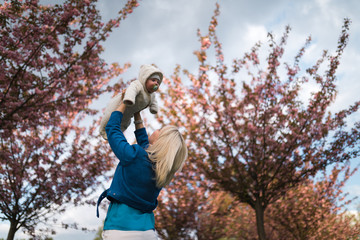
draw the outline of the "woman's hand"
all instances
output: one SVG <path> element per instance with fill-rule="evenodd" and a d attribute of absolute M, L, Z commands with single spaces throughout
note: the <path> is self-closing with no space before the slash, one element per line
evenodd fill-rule
<path fill-rule="evenodd" d="M 143 121 L 140 114 L 140 110 L 139 112 L 134 113 L 134 118 L 135 128 L 138 129 L 144 128 Z"/>
<path fill-rule="evenodd" d="M 126 108 L 126 104 L 124 104 L 122 100 L 123 100 L 126 90 L 125 88 L 122 92 L 121 102 L 120 106 L 116 109 L 116 111 L 120 111 L 120 112 L 124 113 L 124 112 Z"/>

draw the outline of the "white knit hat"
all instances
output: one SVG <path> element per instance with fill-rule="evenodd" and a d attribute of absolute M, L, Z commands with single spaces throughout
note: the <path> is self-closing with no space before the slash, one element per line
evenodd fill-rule
<path fill-rule="evenodd" d="M 160 73 L 155 73 L 151 74 L 148 78 L 148 79 L 153 78 L 158 79 L 161 83 L 161 78 L 159 74 Z"/>

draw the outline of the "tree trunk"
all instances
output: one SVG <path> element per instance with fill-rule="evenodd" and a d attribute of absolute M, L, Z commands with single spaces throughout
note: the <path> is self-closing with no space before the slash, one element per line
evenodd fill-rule
<path fill-rule="evenodd" d="M 15 221 L 11 221 L 10 224 L 10 228 L 8 233 L 7 240 L 14 240 L 15 234 L 17 230 L 17 222 Z"/>
<path fill-rule="evenodd" d="M 260 201 L 259 196 L 258 198 L 257 196 L 255 205 L 256 219 L 257 229 L 259 240 L 266 240 L 266 237 L 264 225 L 264 210 L 265 210 L 262 205 Z"/>

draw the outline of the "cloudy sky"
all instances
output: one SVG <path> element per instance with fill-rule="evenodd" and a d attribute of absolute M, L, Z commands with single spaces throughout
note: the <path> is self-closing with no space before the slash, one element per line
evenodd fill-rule
<path fill-rule="evenodd" d="M 335 51 L 344 17 L 349 17 L 352 21 L 350 32 L 350 41 L 341 60 L 341 65 L 338 72 L 339 95 L 332 109 L 337 110 L 348 106 L 357 99 L 360 86 L 359 76 L 360 56 L 360 0 L 304 0 L 300 1 L 280 0 L 255 0 L 251 1 L 239 0 L 221 0 L 220 7 L 219 25 L 217 29 L 218 37 L 222 43 L 226 62 L 230 63 L 232 59 L 239 58 L 253 46 L 258 41 L 266 42 L 267 33 L 271 32 L 278 37 L 282 35 L 287 24 L 292 28 L 286 49 L 286 57 L 291 61 L 305 41 L 308 36 L 312 36 L 313 41 L 303 59 L 305 64 L 314 64 L 324 49 Z M 155 63 L 169 78 L 177 64 L 196 74 L 196 58 L 192 51 L 199 49 L 197 29 L 205 33 L 214 10 L 216 1 L 212 0 L 152 0 L 150 1 L 140 1 L 140 5 L 112 34 L 104 45 L 105 49 L 103 56 L 108 63 L 117 62 L 121 64 L 130 62 L 133 66 L 121 77 L 126 80 L 136 77 L 140 65 L 147 63 Z M 95 208 L 69 208 L 68 212 L 60 216 L 60 220 L 68 222 L 76 221 L 85 226 L 94 229 L 101 226 L 106 213 L 102 212 L 99 220 L 95 215 Z M 114 16 L 123 5 L 124 0 L 103 0 L 98 4 L 105 20 Z M 58 228 L 55 240 L 75 239 L 92 240 L 95 234 Z M 356 173 L 348 182 L 344 190 L 350 192 L 350 196 L 360 196 L 360 173 Z M 94 103 L 95 108 L 104 108 L 110 96 L 104 96 Z M 0 222 L 0 238 L 6 238 L 9 224 Z M 359 201 L 349 207 L 353 211 Z M 352 163 L 353 168 L 359 164 L 358 160 Z M 27 237 L 19 232 L 17 238 Z"/>

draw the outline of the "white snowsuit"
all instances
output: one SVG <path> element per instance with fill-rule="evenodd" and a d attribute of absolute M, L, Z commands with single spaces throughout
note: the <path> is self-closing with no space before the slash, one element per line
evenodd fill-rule
<path fill-rule="evenodd" d="M 127 104 L 126 110 L 123 115 L 121 126 L 121 130 L 124 132 L 131 123 L 131 119 L 135 112 L 139 112 L 149 106 L 151 114 L 156 114 L 158 111 L 158 107 L 157 102 L 155 98 L 155 94 L 148 92 L 145 86 L 146 81 L 152 74 L 156 73 L 160 75 L 160 80 L 159 84 L 160 86 L 163 76 L 162 72 L 157 68 L 151 65 L 142 65 L 140 68 L 138 79 L 132 82 L 131 82 L 124 95 L 123 102 Z M 121 102 L 122 93 L 120 93 L 111 99 L 105 110 L 104 116 L 100 123 L 100 134 L 103 138 L 107 140 L 107 136 L 105 130 L 107 124 L 112 112 L 116 110 L 120 106 Z"/>

